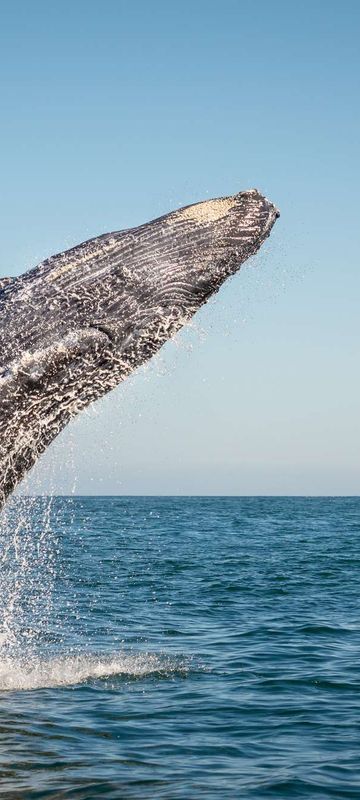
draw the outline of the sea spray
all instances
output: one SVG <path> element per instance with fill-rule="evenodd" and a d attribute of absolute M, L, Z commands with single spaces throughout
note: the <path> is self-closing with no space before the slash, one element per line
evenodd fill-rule
<path fill-rule="evenodd" d="M 52 607 L 52 595 L 55 575 L 57 568 L 58 540 L 53 522 L 54 509 L 52 497 L 14 497 L 8 504 L 0 516 L 0 649 L 15 650 L 32 647 L 45 633 Z"/>
<path fill-rule="evenodd" d="M 74 440 L 70 429 L 65 442 L 60 438 L 55 447 L 50 447 L 45 458 L 40 458 L 35 467 L 26 477 L 18 493 L 9 500 L 0 514 L 0 657 L 9 652 L 26 660 L 31 660 L 39 647 L 49 647 L 50 643 L 63 638 L 54 605 L 54 587 L 64 574 L 61 550 L 66 532 L 72 525 L 71 496 L 59 504 L 56 495 L 56 485 L 61 483 L 62 472 L 66 471 L 70 477 L 71 495 L 76 491 L 76 473 L 74 461 Z"/>
<path fill-rule="evenodd" d="M 49 657 L 33 653 L 31 658 L 19 654 L 15 656 L 9 653 L 0 660 L 0 692 L 9 691 L 28 691 L 38 689 L 72 686 L 87 682 L 101 681 L 104 686 L 104 680 L 109 689 L 112 684 L 115 688 L 117 678 L 127 681 L 152 677 L 157 679 L 175 677 L 186 677 L 188 673 L 190 660 L 172 658 L 163 654 L 144 652 L 126 652 L 118 651 L 107 654 L 76 654 L 68 653 L 61 655 Z"/>

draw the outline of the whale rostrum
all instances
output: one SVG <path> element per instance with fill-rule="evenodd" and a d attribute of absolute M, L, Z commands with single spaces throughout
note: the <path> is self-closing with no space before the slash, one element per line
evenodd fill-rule
<path fill-rule="evenodd" d="M 0 279 L 0 508 L 27 471 L 73 416 L 113 388 L 148 359 L 193 316 L 196 311 L 216 292 L 227 277 L 235 273 L 246 259 L 255 254 L 268 235 L 280 212 L 255 189 L 231 196 L 202 202 L 182 208 L 136 228 L 105 234 L 51 257 L 18 278 Z"/>

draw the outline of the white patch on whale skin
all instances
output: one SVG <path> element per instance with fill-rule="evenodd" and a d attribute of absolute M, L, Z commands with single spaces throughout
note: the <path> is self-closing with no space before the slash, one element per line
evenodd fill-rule
<path fill-rule="evenodd" d="M 226 216 L 236 203 L 236 196 L 206 201 L 192 205 L 178 211 L 174 214 L 173 218 L 169 217 L 168 224 L 170 224 L 175 220 L 188 220 L 193 221 L 198 224 L 202 224 L 216 221 Z"/>

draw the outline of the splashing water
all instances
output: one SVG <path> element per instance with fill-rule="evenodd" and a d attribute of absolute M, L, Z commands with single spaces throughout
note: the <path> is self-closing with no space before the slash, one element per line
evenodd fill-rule
<path fill-rule="evenodd" d="M 30 645 L 39 637 L 46 626 L 51 609 L 52 592 L 56 567 L 56 558 L 58 547 L 58 542 L 52 528 L 52 498 L 28 498 L 14 498 L 3 512 L 0 519 L 0 561 L 1 583 L 0 610 L 0 648 L 15 649 Z"/>
<path fill-rule="evenodd" d="M 120 678 L 130 680 L 152 676 L 159 678 L 187 674 L 188 667 L 184 660 L 153 652 L 128 650 L 122 652 L 123 640 L 120 647 L 109 651 L 109 641 L 104 652 L 97 650 L 88 627 L 89 621 L 79 614 L 76 597 L 69 585 L 67 572 L 68 568 L 63 550 L 66 541 L 76 546 L 79 565 L 84 554 L 82 537 L 78 519 L 73 531 L 72 498 L 40 497 L 13 497 L 0 516 L 0 567 L 1 583 L 0 606 L 0 692 L 32 690 L 47 688 L 72 686 L 89 681 L 102 681 L 109 685 L 109 679 Z M 63 590 L 61 608 L 58 608 L 59 583 Z M 87 610 L 90 620 L 92 615 L 90 606 Z M 98 600 L 94 595 L 94 609 Z"/>
<path fill-rule="evenodd" d="M 150 676 L 165 677 L 175 673 L 182 674 L 188 670 L 184 662 L 160 654 L 144 652 L 123 652 L 119 651 L 103 653 L 88 652 L 86 640 L 74 646 L 67 646 L 63 621 L 58 619 L 53 596 L 55 581 L 65 577 L 62 573 L 58 535 L 55 531 L 64 530 L 67 524 L 65 516 L 61 517 L 59 506 L 53 498 L 18 497 L 13 499 L 1 516 L 0 529 L 0 559 L 1 579 L 0 616 L 1 624 L 0 647 L 0 691 L 30 690 L 74 685 L 91 680 L 105 680 L 116 676 L 131 679 Z"/>
<path fill-rule="evenodd" d="M 188 669 L 185 663 L 156 654 L 146 653 L 127 654 L 119 652 L 107 656 L 101 655 L 67 655 L 46 659 L 33 655 L 31 659 L 8 656 L 0 660 L 0 691 L 32 690 L 37 689 L 75 685 L 91 680 L 121 677 L 132 679 L 154 676 L 159 678 L 174 675 L 186 674 Z"/>
<path fill-rule="evenodd" d="M 57 460 L 64 464 L 73 477 L 72 494 L 76 491 L 76 479 L 74 473 L 74 445 L 72 436 L 68 436 L 65 445 L 59 441 L 56 452 L 49 448 L 46 464 L 41 458 L 36 468 L 24 480 L 18 496 L 12 496 L 0 515 L 0 672 L 3 658 L 25 659 L 29 662 L 34 658 L 36 649 L 43 644 L 47 645 L 54 638 L 51 630 L 55 622 L 53 595 L 56 582 L 62 575 L 60 539 L 71 521 L 71 500 L 66 500 L 60 505 L 55 502 L 55 477 L 59 471 Z M 48 485 L 48 495 L 43 496 L 45 472 Z"/>

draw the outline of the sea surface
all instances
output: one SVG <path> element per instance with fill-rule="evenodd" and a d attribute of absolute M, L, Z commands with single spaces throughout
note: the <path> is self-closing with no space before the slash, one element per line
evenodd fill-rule
<path fill-rule="evenodd" d="M 99 498 L 14 499 L 0 518 L 0 793 L 9 800 L 43 798 L 203 800 L 326 798 L 360 798 L 360 498 L 209 498 L 105 497 Z"/>

